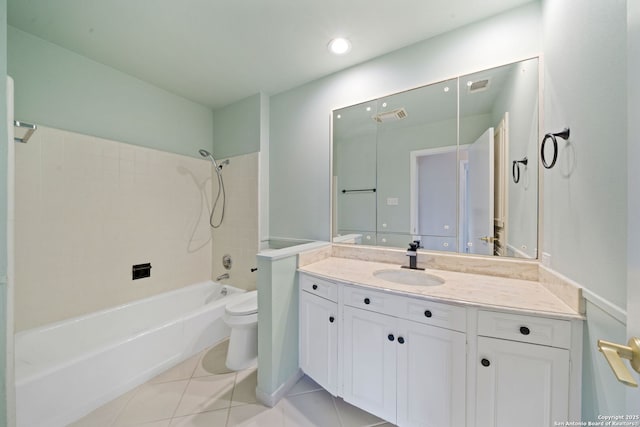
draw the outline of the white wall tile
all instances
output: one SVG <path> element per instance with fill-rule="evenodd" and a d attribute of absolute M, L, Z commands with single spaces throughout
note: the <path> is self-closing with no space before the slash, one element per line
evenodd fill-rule
<path fill-rule="evenodd" d="M 259 247 L 258 224 L 258 168 L 259 152 L 230 158 L 230 164 L 223 167 L 222 171 L 226 193 L 226 204 L 224 221 L 221 227 L 213 230 L 213 272 L 212 279 L 227 272 L 223 267 L 221 262 L 223 255 L 230 254 L 233 260 L 233 265 L 230 271 L 231 279 L 224 282 L 243 289 L 252 290 L 256 288 L 256 273 L 249 270 L 256 266 L 256 255 Z M 213 199 L 217 191 L 217 178 L 212 185 Z M 209 208 L 213 202 L 208 203 Z"/>
<path fill-rule="evenodd" d="M 204 191 L 210 191 L 211 170 L 209 162 L 201 160 L 41 126 L 28 143 L 16 145 L 16 295 L 15 303 L 16 327 L 18 331 L 91 312 L 188 285 L 211 278 L 212 246 Z M 152 263 L 151 278 L 131 281 L 131 265 L 145 262 Z"/>

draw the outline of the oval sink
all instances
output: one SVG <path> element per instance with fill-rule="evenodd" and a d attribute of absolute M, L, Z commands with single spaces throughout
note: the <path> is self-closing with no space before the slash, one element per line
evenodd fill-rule
<path fill-rule="evenodd" d="M 376 271 L 372 275 L 383 280 L 400 284 L 423 286 L 432 286 L 441 285 L 446 282 L 440 277 L 418 270 L 398 269 L 385 269 Z"/>

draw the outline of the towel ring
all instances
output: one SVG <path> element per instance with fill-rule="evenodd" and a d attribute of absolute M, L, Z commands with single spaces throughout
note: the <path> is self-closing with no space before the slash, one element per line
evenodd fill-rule
<path fill-rule="evenodd" d="M 518 183 L 520 179 L 520 171 L 519 164 L 524 164 L 522 165 L 527 166 L 528 162 L 528 159 L 529 158 L 525 157 L 521 160 L 514 160 L 512 166 L 512 175 L 514 183 Z"/>
<path fill-rule="evenodd" d="M 556 136 L 566 140 L 570 137 L 570 129 L 566 127 L 563 131 L 556 133 L 547 133 L 544 138 L 541 145 L 541 159 L 543 166 L 547 169 L 551 169 L 555 164 L 557 160 L 558 152 L 558 146 Z M 550 139 L 553 143 L 553 157 L 551 163 L 547 162 L 545 155 L 545 143 Z"/>

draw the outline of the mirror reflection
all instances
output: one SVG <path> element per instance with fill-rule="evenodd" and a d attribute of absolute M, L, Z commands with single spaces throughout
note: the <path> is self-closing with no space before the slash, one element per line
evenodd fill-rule
<path fill-rule="evenodd" d="M 406 248 L 411 241 L 419 240 L 424 249 L 475 254 L 537 258 L 538 171 L 537 163 L 538 119 L 538 60 L 528 60 L 467 75 L 333 111 L 333 241 Z"/>

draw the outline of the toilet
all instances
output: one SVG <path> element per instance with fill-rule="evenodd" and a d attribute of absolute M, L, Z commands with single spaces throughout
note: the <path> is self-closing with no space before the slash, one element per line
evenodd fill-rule
<path fill-rule="evenodd" d="M 257 327 L 258 320 L 257 291 L 251 291 L 243 294 L 225 307 L 224 321 L 230 327 L 231 331 L 227 356 L 226 363 L 227 368 L 234 371 L 241 370 L 254 366 L 257 362 L 258 344 Z"/>

